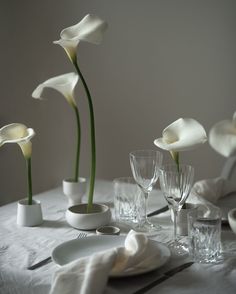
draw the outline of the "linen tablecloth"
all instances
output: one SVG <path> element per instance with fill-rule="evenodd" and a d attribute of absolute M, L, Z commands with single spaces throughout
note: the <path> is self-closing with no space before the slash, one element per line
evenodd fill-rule
<path fill-rule="evenodd" d="M 20 227 L 16 225 L 16 214 L 17 204 L 13 203 L 0 207 L 0 294 L 45 294 L 49 293 L 53 273 L 54 273 L 58 266 L 52 262 L 36 270 L 32 271 L 27 270 L 27 267 L 49 256 L 54 248 L 62 242 L 76 238 L 78 235 L 79 231 L 69 226 L 65 219 L 65 211 L 67 207 L 67 198 L 63 195 L 61 187 L 34 196 L 34 198 L 41 201 L 44 221 L 42 225 L 38 227 Z M 236 293 L 236 236 L 227 228 L 222 234 L 223 246 L 228 248 L 231 252 L 230 256 L 222 263 L 218 265 L 205 265 L 195 264 L 159 285 L 152 289 L 147 293 L 200 293 L 204 294 L 215 293 Z M 105 293 L 110 294 L 114 294 L 118 293 L 127 294 L 131 293 L 155 279 L 163 272 L 171 267 L 184 262 L 184 258 L 173 256 L 167 264 L 161 268 L 149 273 L 133 277 L 109 280 Z M 95 186 L 95 194 L 94 198 L 95 202 L 107 203 L 113 209 L 113 192 L 112 183 L 108 181 L 98 180 Z M 168 242 L 172 237 L 172 225 L 170 218 L 169 211 L 153 218 L 164 228 L 153 239 L 163 242 Z M 151 211 L 166 204 L 161 192 L 156 190 L 150 194 L 149 211 Z M 121 225 L 121 233 L 126 234 L 130 228 Z M 89 231 L 87 235 L 96 233 L 93 231 Z"/>

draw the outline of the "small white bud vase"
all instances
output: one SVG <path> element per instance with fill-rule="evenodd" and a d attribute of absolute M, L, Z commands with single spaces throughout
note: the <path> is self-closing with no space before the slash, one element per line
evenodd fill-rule
<path fill-rule="evenodd" d="M 27 227 L 38 226 L 42 224 L 43 222 L 42 212 L 41 205 L 40 201 L 34 200 L 33 201 L 32 205 L 28 205 L 28 201 L 27 199 L 23 199 L 23 200 L 18 201 L 17 208 L 17 223 L 18 225 Z"/>
<path fill-rule="evenodd" d="M 79 177 L 78 182 L 75 182 L 71 179 L 67 179 L 63 180 L 63 191 L 64 195 L 68 198 L 68 207 L 79 204 L 81 203 L 82 199 L 86 192 L 87 184 L 86 178 Z"/>

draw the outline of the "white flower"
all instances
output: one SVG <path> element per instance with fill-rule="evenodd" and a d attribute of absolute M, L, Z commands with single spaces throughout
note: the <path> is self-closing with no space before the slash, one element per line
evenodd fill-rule
<path fill-rule="evenodd" d="M 212 148 L 216 151 L 223 156 L 228 157 L 234 155 L 236 152 L 236 111 L 233 116 L 233 119 L 229 120 L 224 120 L 217 123 L 212 127 L 209 133 L 209 142 Z"/>
<path fill-rule="evenodd" d="M 32 128 L 28 128 L 24 125 L 19 123 L 12 123 L 1 128 L 0 131 L 0 146 L 1 146 L 7 143 L 17 143 L 20 147 L 22 151 L 25 158 L 30 158 L 32 153 L 32 144 L 30 140 L 35 134 L 34 130 Z"/>
<path fill-rule="evenodd" d="M 190 150 L 195 148 L 207 141 L 207 136 L 205 131 L 203 127 L 200 123 L 195 120 L 191 118 L 180 118 L 174 122 L 164 129 L 162 133 L 162 137 L 155 140 L 154 143 L 159 148 L 173 152 L 176 152 Z"/>
<path fill-rule="evenodd" d="M 69 73 L 54 77 L 47 80 L 41 84 L 33 91 L 32 96 L 34 98 L 42 99 L 43 92 L 45 88 L 52 88 L 56 90 L 62 94 L 66 99 L 71 106 L 75 107 L 76 103 L 74 97 L 74 89 L 77 83 L 79 78 L 78 74 L 72 72 L 70 73 Z"/>
<path fill-rule="evenodd" d="M 76 51 L 79 41 L 85 41 L 94 44 L 100 44 L 102 40 L 104 32 L 107 30 L 108 24 L 97 16 L 88 14 L 81 21 L 75 25 L 69 27 L 62 30 L 60 34 L 61 39 L 52 43 L 57 44 L 63 47 L 71 60 L 75 60 L 76 55 Z"/>

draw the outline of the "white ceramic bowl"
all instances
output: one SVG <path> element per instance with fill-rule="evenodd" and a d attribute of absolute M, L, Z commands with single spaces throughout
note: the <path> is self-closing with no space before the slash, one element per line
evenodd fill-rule
<path fill-rule="evenodd" d="M 228 218 L 229 224 L 233 232 L 236 234 L 236 208 L 232 209 L 228 212 Z"/>
<path fill-rule="evenodd" d="M 67 221 L 72 227 L 83 230 L 93 230 L 98 228 L 99 227 L 109 224 L 109 223 L 111 219 L 111 213 L 110 209 L 107 205 L 101 204 L 93 204 L 93 210 L 91 213 L 87 213 L 87 204 L 80 204 L 69 207 L 66 212 L 66 219 Z"/>

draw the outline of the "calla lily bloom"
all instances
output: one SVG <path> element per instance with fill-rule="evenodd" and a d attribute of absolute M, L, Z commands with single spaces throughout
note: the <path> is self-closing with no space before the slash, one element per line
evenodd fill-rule
<path fill-rule="evenodd" d="M 207 141 L 207 136 L 205 130 L 201 124 L 195 120 L 191 118 L 180 118 L 174 122 L 164 129 L 162 133 L 163 137 L 154 140 L 154 144 L 158 147 L 162 149 L 170 151 L 172 157 L 176 163 L 179 169 L 179 151 L 185 151 L 197 148 L 200 145 Z"/>
<path fill-rule="evenodd" d="M 24 125 L 19 123 L 12 123 L 1 128 L 0 131 L 0 146 L 1 146 L 7 143 L 16 143 L 20 146 L 22 151 L 25 158 L 30 158 L 32 153 L 32 145 L 30 141 L 30 140 L 35 134 L 34 130 L 32 128 L 28 128 Z"/>
<path fill-rule="evenodd" d="M 190 118 L 180 118 L 174 122 L 164 129 L 162 135 L 164 136 L 161 138 L 159 138 L 154 141 L 154 144 L 158 147 L 165 150 L 177 152 L 182 151 L 190 150 L 195 148 L 207 141 L 207 136 L 205 131 L 202 125 L 195 120 Z"/>
<path fill-rule="evenodd" d="M 76 102 L 74 96 L 74 90 L 79 78 L 78 74 L 77 74 L 73 72 L 69 73 L 54 77 L 47 80 L 43 83 L 41 84 L 33 91 L 32 96 L 33 98 L 42 99 L 43 92 L 45 88 L 51 88 L 56 90 L 62 94 L 73 108 L 75 112 L 77 125 L 77 141 L 76 158 L 75 165 L 74 182 L 78 182 L 79 172 L 80 147 L 81 139 L 81 133 L 80 120 L 79 113 Z"/>
<path fill-rule="evenodd" d="M 31 167 L 32 144 L 30 140 L 35 134 L 34 130 L 32 128 L 28 128 L 24 125 L 19 123 L 12 123 L 1 128 L 0 131 L 0 147 L 5 144 L 8 143 L 17 143 L 20 147 L 25 158 L 27 166 L 28 186 L 28 204 L 31 205 L 32 203 L 32 188 Z"/>
<path fill-rule="evenodd" d="M 236 152 L 236 111 L 233 116 L 233 119 L 229 120 L 224 120 L 217 123 L 212 127 L 209 133 L 209 142 L 211 146 L 214 150 L 220 154 L 225 157 L 229 157 L 235 154 Z"/>
<path fill-rule="evenodd" d="M 66 99 L 71 106 L 76 106 L 76 103 L 74 97 L 74 90 L 79 78 L 78 74 L 77 74 L 73 72 L 61 75 L 51 78 L 47 80 L 41 84 L 33 91 L 32 96 L 34 98 L 42 99 L 43 92 L 45 88 L 52 88 L 56 90 L 62 94 Z"/>
<path fill-rule="evenodd" d="M 78 45 L 80 41 L 88 42 L 94 44 L 100 44 L 102 40 L 104 33 L 108 26 L 107 23 L 97 16 L 88 14 L 81 21 L 75 25 L 69 27 L 62 30 L 60 34 L 61 39 L 57 41 L 54 41 L 54 44 L 58 44 L 58 45 L 62 46 L 68 55 L 72 62 L 76 60 L 76 50 Z"/>

